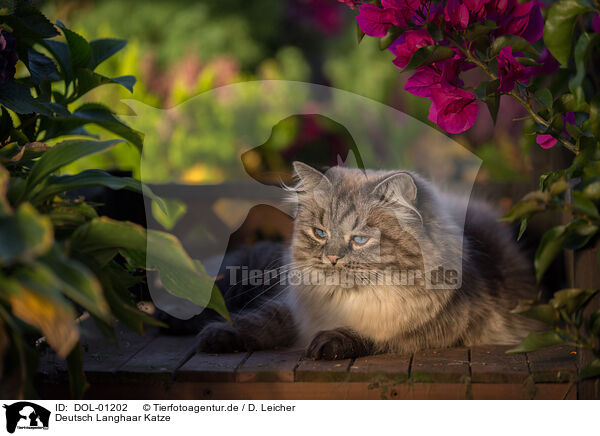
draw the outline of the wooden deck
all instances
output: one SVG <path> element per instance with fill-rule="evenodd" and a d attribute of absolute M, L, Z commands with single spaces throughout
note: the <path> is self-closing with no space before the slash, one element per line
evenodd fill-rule
<path fill-rule="evenodd" d="M 577 385 L 572 383 L 576 375 L 576 355 L 573 349 L 557 347 L 526 354 L 508 355 L 504 353 L 507 347 L 493 346 L 423 351 L 410 355 L 381 355 L 338 361 L 314 361 L 302 359 L 302 350 L 267 351 L 214 355 L 207 354 L 195 355 L 176 371 L 177 366 L 194 341 L 194 337 L 179 337 L 159 336 L 155 330 L 142 337 L 122 327 L 117 327 L 119 347 L 92 329 L 83 337 L 84 365 L 91 386 L 85 397 L 91 399 L 241 399 L 264 400 L 297 399 L 573 399 L 578 398 Z M 69 398 L 65 363 L 49 352 L 42 356 L 36 386 L 42 398 L 53 399 Z"/>

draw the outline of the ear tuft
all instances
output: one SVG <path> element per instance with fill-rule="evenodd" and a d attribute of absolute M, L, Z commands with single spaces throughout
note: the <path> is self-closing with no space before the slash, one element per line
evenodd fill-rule
<path fill-rule="evenodd" d="M 311 191 L 321 186 L 331 187 L 331 183 L 325 176 L 325 175 L 314 168 L 308 165 L 298 161 L 293 161 L 294 175 L 299 179 L 298 190 L 303 191 Z"/>
<path fill-rule="evenodd" d="M 417 196 L 417 188 L 413 178 L 408 172 L 397 172 L 387 177 L 377 184 L 373 190 L 373 194 L 381 195 L 384 199 L 392 201 L 394 199 L 401 198 L 413 205 L 415 204 Z"/>

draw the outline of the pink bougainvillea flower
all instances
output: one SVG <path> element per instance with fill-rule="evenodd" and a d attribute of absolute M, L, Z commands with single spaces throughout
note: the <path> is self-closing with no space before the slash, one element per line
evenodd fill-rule
<path fill-rule="evenodd" d="M 528 68 L 530 72 L 531 72 L 532 76 L 536 76 L 547 75 L 554 73 L 559 67 L 559 63 L 552 55 L 548 49 L 544 47 L 540 56 L 536 59 L 537 65 Z"/>
<path fill-rule="evenodd" d="M 449 133 L 455 134 L 464 132 L 473 126 L 477 118 L 478 112 L 478 106 L 476 102 L 475 96 L 471 93 L 460 88 L 440 86 L 431 89 L 431 98 L 433 102 L 429 114 L 428 118 L 437 124 L 444 130 Z"/>
<path fill-rule="evenodd" d="M 389 48 L 389 49 L 396 57 L 393 62 L 397 67 L 402 69 L 406 67 L 414 53 L 420 48 L 434 44 L 434 41 L 426 30 L 409 30 L 402 34 Z"/>
<path fill-rule="evenodd" d="M 407 80 L 404 89 L 416 96 L 431 98 L 431 88 L 438 86 L 441 82 L 441 73 L 431 66 L 424 66 L 418 68 L 414 74 Z"/>
<path fill-rule="evenodd" d="M 516 81 L 529 82 L 531 75 L 531 71 L 526 67 L 520 64 L 513 56 L 511 47 L 507 46 L 502 49 L 501 50 L 497 57 L 498 67 L 498 72 L 500 83 L 498 91 L 507 93 L 513 90 Z"/>
<path fill-rule="evenodd" d="M 593 32 L 598 33 L 600 33 L 600 14 L 597 14 L 593 17 L 592 22 L 592 28 Z"/>
<path fill-rule="evenodd" d="M 555 146 L 558 140 L 551 135 L 547 134 L 539 134 L 541 135 L 537 135 L 536 140 L 537 144 L 541 147 L 545 149 L 547 149 L 551 148 Z"/>
<path fill-rule="evenodd" d="M 388 30 L 395 23 L 395 12 L 391 9 L 383 9 L 371 4 L 361 4 L 359 7 L 359 14 L 355 17 L 361 30 L 367 35 L 375 37 L 381 37 L 385 36 Z"/>
<path fill-rule="evenodd" d="M 531 1 L 523 3 L 518 3 L 518 0 L 509 0 L 507 9 L 503 19 L 499 30 L 499 34 L 510 34 L 522 37 L 532 44 L 537 41 L 542 37 L 544 24 L 539 4 L 535 1 Z"/>
<path fill-rule="evenodd" d="M 486 15 L 488 19 L 495 20 L 504 14 L 508 8 L 509 0 L 492 0 L 486 4 Z"/>
<path fill-rule="evenodd" d="M 422 0 L 382 0 L 381 3 L 383 7 L 394 11 L 394 25 L 402 27 L 407 26 L 415 18 L 415 13 L 422 5 Z"/>
<path fill-rule="evenodd" d="M 463 2 L 466 7 L 470 12 L 470 13 L 474 15 L 478 18 L 483 18 L 486 14 L 486 4 L 490 2 L 490 0 L 463 0 Z"/>
<path fill-rule="evenodd" d="M 445 7 L 444 12 L 444 17 L 445 21 L 450 23 L 453 26 L 460 29 L 465 29 L 469 23 L 469 11 L 463 2 L 459 0 L 448 0 Z"/>

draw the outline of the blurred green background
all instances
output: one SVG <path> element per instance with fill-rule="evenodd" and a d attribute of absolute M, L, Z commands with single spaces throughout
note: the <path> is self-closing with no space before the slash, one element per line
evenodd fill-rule
<path fill-rule="evenodd" d="M 391 63 L 393 57 L 388 51 L 381 53 L 375 39 L 366 38 L 358 45 L 353 12 L 338 0 L 230 0 L 210 1 L 173 0 L 168 2 L 156 0 L 58 0 L 43 2 L 42 7 L 47 16 L 54 20 L 61 20 L 88 39 L 107 37 L 127 39 L 129 44 L 118 55 L 101 65 L 99 72 L 111 77 L 132 74 L 138 78 L 132 95 L 119 86 L 100 87 L 89 94 L 89 99 L 110 105 L 124 116 L 132 112 L 120 99 L 134 99 L 156 108 L 171 108 L 204 91 L 228 84 L 251 80 L 280 79 L 317 83 L 353 92 L 399 109 L 426 123 L 429 102 L 404 92 L 403 84 L 407 77 Z M 218 183 L 227 178 L 227 168 L 239 159 L 239 150 L 224 138 L 215 137 L 191 138 L 182 123 L 163 123 L 158 135 L 146 135 L 145 146 L 157 141 L 169 143 L 171 151 L 156 157 L 156 171 L 144 174 L 145 182 L 171 181 L 175 172 L 179 182 L 191 184 Z M 529 138 L 521 139 L 511 120 L 520 113 L 504 100 L 500 120 L 494 129 L 484 107 L 476 127 L 456 139 L 484 160 L 484 169 L 480 177 L 506 181 L 516 179 L 528 169 L 528 163 L 519 151 L 531 142 Z M 72 171 L 90 168 L 129 170 L 139 177 L 140 153 L 130 144 L 124 143 L 110 152 L 79 161 Z M 302 121 L 288 120 L 280 136 L 292 143 L 290 138 L 303 133 Z M 230 114 L 216 113 L 211 115 L 225 120 Z M 333 127 L 321 122 L 318 126 L 326 131 Z M 103 131 L 89 132 L 103 137 Z"/>

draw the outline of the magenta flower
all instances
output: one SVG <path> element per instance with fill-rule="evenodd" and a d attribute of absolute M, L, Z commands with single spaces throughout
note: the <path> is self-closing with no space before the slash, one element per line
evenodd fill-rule
<path fill-rule="evenodd" d="M 509 0 L 491 0 L 486 6 L 486 14 L 489 19 L 496 19 L 500 16 L 504 14 L 508 8 Z"/>
<path fill-rule="evenodd" d="M 600 14 L 597 14 L 593 17 L 592 22 L 592 28 L 593 32 L 598 33 L 600 33 Z"/>
<path fill-rule="evenodd" d="M 444 11 L 444 17 L 445 21 L 450 23 L 453 26 L 460 29 L 465 29 L 469 22 L 469 11 L 465 5 L 459 0 L 447 0 L 447 2 Z"/>
<path fill-rule="evenodd" d="M 467 9 L 474 15 L 479 18 L 483 18 L 486 14 L 486 6 L 491 0 L 462 0 Z"/>
<path fill-rule="evenodd" d="M 551 135 L 547 134 L 539 134 L 541 135 L 537 135 L 536 140 L 537 144 L 541 147 L 545 149 L 547 149 L 551 148 L 555 146 L 558 140 Z"/>
<path fill-rule="evenodd" d="M 444 130 L 449 133 L 457 134 L 465 131 L 472 127 L 476 120 L 478 112 L 478 106 L 473 94 L 460 88 L 440 86 L 431 89 L 431 98 L 433 102 L 431 106 L 428 118 L 437 124 Z"/>
<path fill-rule="evenodd" d="M 367 35 L 375 37 L 381 37 L 385 36 L 390 27 L 395 23 L 395 12 L 391 9 L 383 9 L 371 4 L 361 4 L 359 7 L 359 14 L 355 17 L 361 30 Z"/>
<path fill-rule="evenodd" d="M 507 11 L 500 27 L 500 34 L 510 34 L 522 37 L 532 44 L 537 41 L 542 37 L 544 24 L 540 8 L 538 3 L 534 1 L 530 1 L 525 3 L 520 3 L 516 0 L 509 0 Z"/>
<path fill-rule="evenodd" d="M 431 98 L 431 89 L 440 85 L 441 81 L 441 73 L 431 66 L 424 66 L 418 68 L 414 74 L 407 80 L 404 89 L 416 96 Z"/>
<path fill-rule="evenodd" d="M 382 6 L 386 9 L 390 9 L 394 11 L 395 19 L 394 25 L 398 26 L 403 27 L 407 26 L 415 16 L 416 11 L 422 6 L 422 0 L 381 0 Z"/>
<path fill-rule="evenodd" d="M 502 48 L 497 57 L 498 67 L 498 72 L 500 83 L 498 91 L 507 93 L 513 90 L 516 81 L 528 82 L 531 76 L 530 70 L 516 61 L 512 54 L 512 48 L 509 46 Z"/>
<path fill-rule="evenodd" d="M 356 6 L 357 2 L 357 0 L 338 0 L 338 2 L 344 3 L 348 6 L 352 8 L 354 8 Z"/>
<path fill-rule="evenodd" d="M 531 72 L 532 76 L 536 76 L 547 75 L 554 73 L 559 67 L 559 63 L 552 55 L 548 49 L 544 47 L 540 56 L 536 59 L 537 65 L 528 68 L 530 72 Z"/>
<path fill-rule="evenodd" d="M 420 48 L 426 46 L 433 45 L 434 41 L 426 30 L 415 30 L 413 31 L 409 30 L 403 34 L 391 45 L 389 49 L 396 57 L 393 62 L 398 68 L 404 69 L 409 62 L 414 53 Z"/>

